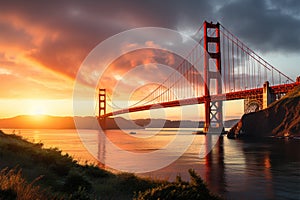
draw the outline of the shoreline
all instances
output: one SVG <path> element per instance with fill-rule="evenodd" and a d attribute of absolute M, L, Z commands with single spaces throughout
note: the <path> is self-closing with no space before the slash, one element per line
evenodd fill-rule
<path fill-rule="evenodd" d="M 1 174 L 0 179 L 0 183 L 8 180 L 9 176 L 18 177 L 22 184 L 18 187 L 23 189 L 19 190 L 13 187 L 17 183 L 11 183 L 11 187 L 3 188 L 4 184 L 0 184 L 0 196 L 11 197 L 15 195 L 25 197 L 21 199 L 30 199 L 25 196 L 24 191 L 31 191 L 31 198 L 36 197 L 51 199 L 57 198 L 66 199 L 76 199 L 80 198 L 89 199 L 96 199 L 100 198 L 109 199 L 141 199 L 145 197 L 164 198 L 164 195 L 177 195 L 175 197 L 185 194 L 184 198 L 189 198 L 199 196 L 206 199 L 222 199 L 215 195 L 211 194 L 202 180 L 194 171 L 190 170 L 191 182 L 182 181 L 180 177 L 175 182 L 171 182 L 139 177 L 131 173 L 113 173 L 109 171 L 101 169 L 94 165 L 86 164 L 84 165 L 80 164 L 69 155 L 62 155 L 62 151 L 56 148 L 44 148 L 42 143 L 35 144 L 22 139 L 19 135 L 7 134 L 0 130 L 0 156 L 1 160 L 0 167 Z M 173 189 L 177 192 L 172 193 Z"/>

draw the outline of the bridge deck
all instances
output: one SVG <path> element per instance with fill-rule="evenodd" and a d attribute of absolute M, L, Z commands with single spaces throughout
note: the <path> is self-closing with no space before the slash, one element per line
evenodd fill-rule
<path fill-rule="evenodd" d="M 259 95 L 263 93 L 263 88 L 254 88 L 256 89 L 242 90 L 244 91 L 231 92 L 219 95 L 212 95 L 209 97 L 203 97 L 205 96 L 195 98 L 191 98 L 179 100 L 169 101 L 171 102 L 165 102 L 140 106 L 130 108 L 122 109 L 117 111 L 111 112 L 101 116 L 101 118 L 106 118 L 111 116 L 123 114 L 132 112 L 136 112 L 141 111 L 153 109 L 165 108 L 172 107 L 189 105 L 200 104 L 204 103 L 205 99 L 206 98 L 211 98 L 211 101 L 221 101 L 232 100 L 245 99 L 253 95 Z M 270 87 L 271 89 L 274 94 L 286 93 L 291 90 L 298 85 L 300 85 L 300 82 L 294 82 L 296 83 L 287 84 L 272 86 Z"/>

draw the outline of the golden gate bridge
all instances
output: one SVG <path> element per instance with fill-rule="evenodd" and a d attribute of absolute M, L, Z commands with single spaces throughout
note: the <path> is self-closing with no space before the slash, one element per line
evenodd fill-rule
<path fill-rule="evenodd" d="M 287 93 L 300 83 L 299 76 L 296 82 L 262 58 L 223 26 L 219 23 L 210 23 L 205 21 L 195 34 L 202 33 L 202 37 L 198 40 L 197 44 L 183 60 L 176 66 L 174 71 L 163 81 L 155 88 L 138 101 L 134 103 L 127 108 L 121 108 L 117 109 L 113 102 L 110 105 L 106 99 L 111 99 L 106 89 L 99 89 L 99 121 L 104 120 L 108 117 L 133 112 L 155 109 L 198 104 L 204 104 L 204 114 L 205 118 L 204 129 L 204 133 L 213 132 L 219 132 L 223 130 L 223 115 L 222 110 L 224 101 L 230 100 L 245 99 L 245 112 L 250 112 L 259 110 L 265 108 L 271 103 Z M 116 109 L 112 112 L 106 112 L 107 105 Z"/>

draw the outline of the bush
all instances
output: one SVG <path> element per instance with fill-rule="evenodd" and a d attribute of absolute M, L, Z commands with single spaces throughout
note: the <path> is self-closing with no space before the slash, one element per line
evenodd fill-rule
<path fill-rule="evenodd" d="M 107 171 L 99 168 L 99 167 L 91 165 L 85 164 L 87 165 L 85 165 L 81 167 L 84 172 L 85 170 L 86 175 L 90 176 L 91 177 L 98 178 L 96 179 L 101 178 L 108 178 L 110 176 L 112 177 L 113 175 Z"/>
<path fill-rule="evenodd" d="M 123 173 L 118 174 L 117 178 L 118 182 L 117 187 L 120 192 L 129 191 L 133 192 L 132 193 L 136 191 L 144 191 L 150 188 L 156 187 L 159 183 L 152 180 L 140 178 L 135 175 L 136 174 L 128 173 L 125 172 Z"/>
<path fill-rule="evenodd" d="M 138 196 L 134 199 L 137 200 L 158 200 L 156 199 L 165 200 L 174 200 L 172 199 L 183 200 L 189 199 L 198 200 L 208 199 L 215 200 L 219 199 L 221 198 L 211 195 L 206 186 L 200 176 L 198 176 L 194 170 L 189 170 L 190 176 L 191 176 L 191 180 L 190 182 L 186 182 L 182 181 L 180 177 L 177 177 L 177 178 L 176 182 L 168 183 L 148 190 L 144 192 L 139 192 Z"/>
<path fill-rule="evenodd" d="M 76 191 L 72 194 L 70 195 L 68 199 L 71 200 L 89 200 L 91 199 L 89 194 L 88 191 L 87 191 L 83 188 L 79 187 L 77 191 Z"/>
<path fill-rule="evenodd" d="M 71 170 L 66 178 L 65 182 L 63 186 L 63 191 L 66 192 L 70 193 L 70 194 L 80 190 L 89 191 L 91 191 L 92 187 L 92 184 L 83 176 L 76 171 L 75 170 Z"/>

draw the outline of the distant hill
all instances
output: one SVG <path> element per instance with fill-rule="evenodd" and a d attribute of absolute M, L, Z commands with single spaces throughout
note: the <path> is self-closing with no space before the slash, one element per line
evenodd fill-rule
<path fill-rule="evenodd" d="M 84 129 L 97 129 L 98 123 L 94 117 L 75 117 L 76 121 L 76 127 L 74 122 L 73 117 L 62 117 L 42 115 L 40 116 L 28 116 L 24 115 L 11 118 L 0 119 L 0 129 L 7 129 L 5 128 L 14 129 L 72 129 L 77 128 Z M 204 122 L 200 121 L 200 122 L 188 120 L 176 121 L 160 119 L 147 119 L 127 120 L 121 117 L 115 117 L 106 119 L 106 129 L 120 129 L 118 128 L 126 129 L 151 128 L 158 128 L 162 127 L 169 128 L 176 128 L 180 127 L 185 128 L 200 128 L 204 126 Z M 238 121 L 236 120 L 230 120 L 225 122 L 225 127 L 229 127 Z"/>
<path fill-rule="evenodd" d="M 1 119 L 0 120 L 0 129 L 6 128 L 19 129 L 72 129 L 76 128 L 85 129 L 96 129 L 98 125 L 97 122 L 94 117 L 74 117 L 66 116 L 68 117 L 49 116 L 45 115 L 33 116 L 29 116 L 25 115 L 23 116 L 19 116 L 11 118 Z M 131 127 L 129 121 L 122 118 L 116 118 L 116 119 L 122 126 L 126 126 Z M 114 127 L 115 122 L 114 119 L 109 119 L 107 123 L 111 128 Z M 75 118 L 77 123 L 75 127 L 75 125 L 74 118 Z"/>
<path fill-rule="evenodd" d="M 183 121 L 178 120 L 172 121 L 173 120 L 155 119 L 151 119 L 147 118 L 149 119 L 143 119 L 133 120 L 133 122 L 141 127 L 148 128 L 155 128 L 159 127 L 172 128 L 180 128 L 178 127 L 187 128 L 194 128 L 203 127 L 204 123 L 205 122 L 199 121 L 201 122 L 196 121 L 186 120 L 181 120 Z"/>
<path fill-rule="evenodd" d="M 42 115 L 43 116 L 29 116 L 25 115 L 23 116 L 19 116 L 11 118 L 1 119 L 0 120 L 0 128 L 10 128 L 19 129 L 26 128 L 43 129 L 43 128 L 47 129 L 49 128 L 66 129 L 70 128 L 70 129 L 75 127 L 74 122 L 72 117 L 58 117 Z"/>
<path fill-rule="evenodd" d="M 296 136 L 300 137 L 300 86 L 299 86 L 285 96 L 271 104 L 268 108 L 257 112 L 243 115 L 241 119 L 230 131 L 229 137 L 234 135 L 239 136 L 243 135 L 241 133 L 245 136 L 271 136 L 280 137 L 285 136 L 292 137 Z"/>

